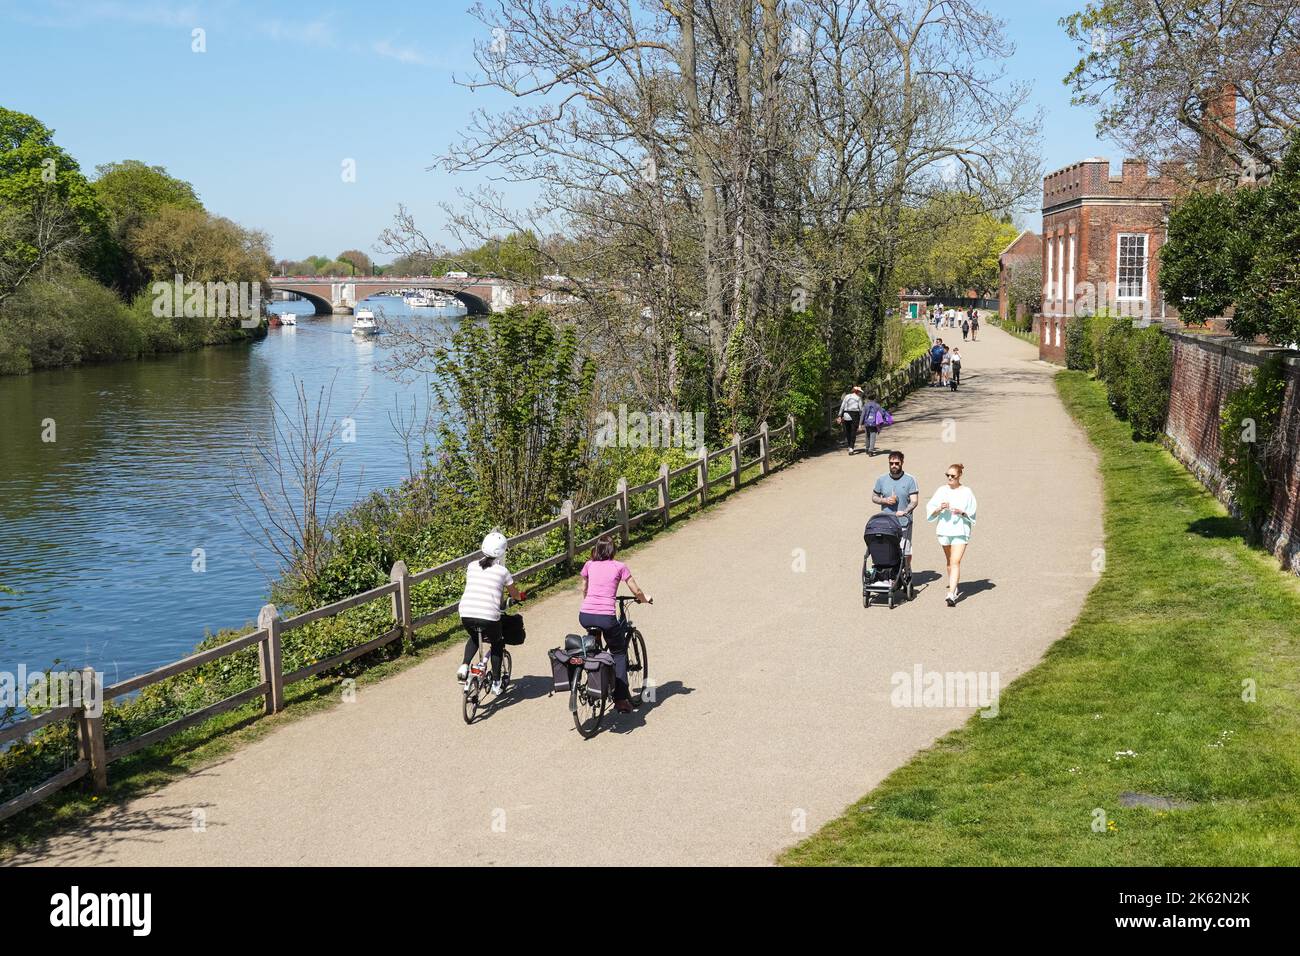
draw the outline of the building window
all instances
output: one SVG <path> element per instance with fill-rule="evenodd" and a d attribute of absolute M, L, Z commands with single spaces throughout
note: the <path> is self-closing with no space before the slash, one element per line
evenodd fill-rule
<path fill-rule="evenodd" d="M 1066 261 L 1065 258 L 1065 240 L 1063 236 L 1057 238 L 1057 272 L 1058 276 L 1057 283 L 1057 299 L 1064 304 L 1065 296 Z"/>
<path fill-rule="evenodd" d="M 1054 300 L 1054 256 L 1055 244 L 1049 236 L 1046 243 L 1047 262 L 1046 271 L 1046 280 L 1044 293 L 1045 307 L 1050 307 L 1050 303 Z"/>
<path fill-rule="evenodd" d="M 1068 275 L 1067 296 L 1070 302 L 1073 302 L 1075 298 L 1076 276 L 1076 257 L 1077 251 L 1075 234 L 1071 234 L 1069 238 L 1069 262 Z"/>
<path fill-rule="evenodd" d="M 1120 234 L 1118 238 L 1117 291 L 1117 299 L 1146 299 L 1147 248 L 1147 236 L 1143 234 Z"/>
<path fill-rule="evenodd" d="M 1061 329 L 1062 323 L 1058 320 L 1055 324 L 1055 347 L 1061 347 Z"/>

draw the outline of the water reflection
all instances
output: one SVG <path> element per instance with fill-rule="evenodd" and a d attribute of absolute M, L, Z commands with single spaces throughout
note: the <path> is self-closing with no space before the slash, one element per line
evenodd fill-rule
<path fill-rule="evenodd" d="M 90 663 L 116 680 L 180 657 L 209 631 L 254 620 L 275 569 L 268 554 L 250 539 L 229 485 L 254 436 L 270 433 L 272 400 L 292 409 L 294 377 L 302 381 L 311 399 L 333 381 L 332 418 L 353 417 L 357 441 L 341 447 L 342 478 L 337 505 L 401 480 L 408 468 L 403 442 L 391 423 L 395 406 L 427 401 L 427 382 L 399 383 L 379 370 L 385 354 L 384 340 L 353 337 L 350 316 L 311 318 L 306 302 L 275 304 L 301 316 L 297 325 L 274 328 L 264 340 L 251 346 L 220 347 L 148 360 L 0 378 L 0 582 L 18 594 L 0 593 L 0 671 L 47 666 L 57 659 L 71 667 Z M 400 299 L 385 297 L 367 304 L 397 322 L 410 314 Z M 43 422 L 53 419 L 56 441 L 42 442 Z M 206 570 L 192 571 L 196 549 L 202 549 Z"/>

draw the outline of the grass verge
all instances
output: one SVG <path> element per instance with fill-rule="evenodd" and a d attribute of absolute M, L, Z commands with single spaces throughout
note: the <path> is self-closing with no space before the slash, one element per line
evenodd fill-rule
<path fill-rule="evenodd" d="M 1102 386 L 1080 372 L 1062 372 L 1055 378 L 1061 398 L 1099 451 L 1105 498 L 1105 571 L 1068 634 L 1050 648 L 1042 662 L 1002 693 L 998 718 L 971 720 L 899 769 L 840 817 L 780 857 L 788 865 L 1108 865 L 1221 866 L 1300 865 L 1300 582 L 1278 571 L 1273 558 L 1244 544 L 1241 526 L 1161 447 L 1133 442 L 1128 426 L 1110 413 Z M 1187 805 L 1179 810 L 1121 805 L 1124 792 L 1171 798 Z"/>

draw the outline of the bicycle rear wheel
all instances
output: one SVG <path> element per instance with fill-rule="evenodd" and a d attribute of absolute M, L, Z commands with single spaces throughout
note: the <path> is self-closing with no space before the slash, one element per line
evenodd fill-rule
<path fill-rule="evenodd" d="M 588 694 L 588 671 L 583 667 L 579 667 L 572 684 L 570 695 L 570 707 L 577 732 L 585 739 L 590 739 L 598 733 L 605 711 L 608 698 L 607 693 L 596 697 Z"/>
<path fill-rule="evenodd" d="M 627 651 L 628 665 L 627 682 L 631 699 L 638 704 L 642 701 L 642 693 L 648 680 L 648 657 L 644 639 L 639 630 L 633 628 L 629 636 Z"/>
<path fill-rule="evenodd" d="M 466 724 L 472 723 L 478 711 L 483 690 L 479 677 L 471 675 L 467 681 L 463 696 L 463 717 Z"/>

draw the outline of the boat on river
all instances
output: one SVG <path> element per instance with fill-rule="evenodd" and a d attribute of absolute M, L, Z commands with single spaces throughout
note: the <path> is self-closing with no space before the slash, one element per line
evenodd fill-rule
<path fill-rule="evenodd" d="M 296 326 L 296 316 L 292 313 L 285 313 L 280 316 L 282 324 L 286 326 Z"/>
<path fill-rule="evenodd" d="M 366 309 L 360 309 L 356 311 L 352 328 L 352 334 L 361 337 L 368 337 L 378 334 L 378 327 L 373 312 Z"/>
<path fill-rule="evenodd" d="M 413 308 L 423 308 L 432 306 L 434 303 L 427 297 L 422 294 L 416 294 L 405 297 L 404 301 L 407 306 Z"/>

